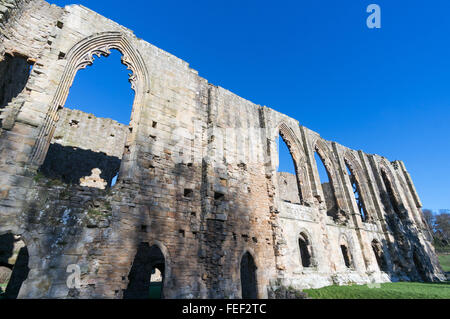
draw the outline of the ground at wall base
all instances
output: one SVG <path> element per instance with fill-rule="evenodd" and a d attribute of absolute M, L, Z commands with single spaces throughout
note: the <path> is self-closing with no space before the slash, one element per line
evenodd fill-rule
<path fill-rule="evenodd" d="M 450 299 L 450 281 L 439 283 L 400 282 L 379 284 L 379 288 L 374 286 L 362 285 L 340 286 L 335 285 L 317 289 L 308 289 L 303 291 L 312 299 Z"/>

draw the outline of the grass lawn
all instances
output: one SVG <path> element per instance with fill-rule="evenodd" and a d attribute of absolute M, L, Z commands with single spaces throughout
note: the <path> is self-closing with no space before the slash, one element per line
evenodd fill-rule
<path fill-rule="evenodd" d="M 154 284 L 156 283 L 152 283 L 150 286 L 149 291 L 149 299 L 161 299 L 162 284 L 160 283 Z"/>
<path fill-rule="evenodd" d="M 450 272 L 450 254 L 438 254 L 439 261 L 442 267 L 445 272 Z"/>
<path fill-rule="evenodd" d="M 395 283 L 383 283 L 380 288 L 370 288 L 366 285 L 336 286 L 331 286 L 318 289 L 312 289 L 302 290 L 310 297 L 314 299 L 450 299 L 450 282 L 440 283 L 427 283 L 405 282 L 399 282 Z"/>

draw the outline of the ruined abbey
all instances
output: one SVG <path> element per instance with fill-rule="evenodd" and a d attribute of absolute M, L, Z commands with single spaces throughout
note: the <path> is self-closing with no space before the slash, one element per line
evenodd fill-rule
<path fill-rule="evenodd" d="M 323 138 L 294 119 L 265 106 L 257 105 L 207 81 L 185 62 L 137 37 L 128 29 L 80 5 L 59 7 L 40 0 L 0 0 L 0 276 L 9 280 L 4 292 L 10 298 L 146 298 L 152 286 L 164 298 L 284 298 L 283 287 L 298 289 L 315 288 L 336 284 L 364 284 L 394 281 L 439 281 L 445 278 L 431 243 L 431 235 L 422 215 L 422 204 L 403 162 L 351 149 Z M 135 96 L 129 125 L 67 108 L 65 102 L 78 71 L 94 64 L 97 57 L 108 56 L 113 49 L 119 51 L 130 74 L 129 80 Z M 278 172 L 278 135 L 286 142 L 295 165 L 296 175 Z M 328 174 L 329 182 L 321 184 L 315 154 L 319 156 Z M 75 275 L 72 285 L 67 278 Z"/>

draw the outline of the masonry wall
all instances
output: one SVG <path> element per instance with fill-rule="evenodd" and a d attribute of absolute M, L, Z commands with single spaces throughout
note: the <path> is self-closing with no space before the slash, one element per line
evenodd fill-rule
<path fill-rule="evenodd" d="M 298 121 L 269 108 L 253 104 L 222 88 L 210 84 L 185 62 L 136 37 L 131 31 L 81 6 L 76 5 L 59 8 L 40 0 L 19 2 L 8 10 L 10 17 L 2 31 L 0 53 L 13 52 L 35 63 L 25 87 L 4 109 L 0 139 L 0 234 L 11 233 L 21 236 L 28 248 L 30 272 L 19 293 L 19 298 L 121 298 L 129 283 L 129 275 L 138 246 L 143 242 L 159 247 L 165 259 L 164 296 L 168 298 L 241 298 L 240 261 L 245 252 L 249 252 L 255 260 L 258 298 L 269 297 L 282 286 L 315 287 L 333 284 L 380 282 L 394 280 L 440 280 L 443 276 L 421 216 L 421 204 L 411 179 L 402 162 L 390 162 L 382 157 L 352 150 L 333 142 L 323 140 L 318 134 L 300 125 Z M 95 55 L 108 55 L 111 49 L 119 50 L 131 72 L 130 83 L 136 94 L 129 126 L 125 128 L 115 123 L 64 109 L 64 102 L 77 71 L 91 64 Z M 71 183 L 61 177 L 36 174 L 51 161 L 49 173 L 57 171 L 71 156 L 52 161 L 54 145 L 98 152 L 121 160 L 118 182 L 114 187 L 102 190 Z M 287 203 L 283 194 L 293 194 L 293 190 L 280 188 L 281 177 L 276 171 L 278 160 L 276 140 L 279 133 L 284 138 L 296 162 L 299 201 Z M 332 178 L 330 184 L 336 199 L 336 215 L 329 216 L 314 157 L 314 151 L 319 151 Z M 362 222 L 345 167 L 347 161 L 356 173 L 370 217 L 367 222 Z M 312 251 L 312 265 L 302 268 L 298 243 L 300 232 L 308 236 Z M 81 266 L 81 289 L 69 289 L 66 284 L 67 268 L 71 263 Z M 374 238 L 381 243 L 388 268 L 381 272 L 371 246 Z M 347 246 L 353 263 L 348 268 L 344 263 L 340 245 Z M 104 144 L 77 130 L 76 126 L 100 135 Z"/>
<path fill-rule="evenodd" d="M 44 162 L 40 168 L 40 172 L 44 174 L 47 178 L 59 179 L 67 183 L 76 184 L 80 184 L 80 179 L 92 175 L 92 170 L 96 169 L 100 169 L 100 178 L 109 185 L 114 177 L 118 174 L 123 153 L 126 138 L 128 130 L 127 126 L 110 119 L 98 118 L 93 115 L 77 110 L 71 110 L 63 107 L 58 113 L 59 119 Z"/>
<path fill-rule="evenodd" d="M 278 188 L 281 200 L 291 203 L 300 204 L 300 200 L 298 188 L 297 184 L 297 180 L 296 175 L 285 172 L 280 172 L 277 174 L 278 182 Z"/>

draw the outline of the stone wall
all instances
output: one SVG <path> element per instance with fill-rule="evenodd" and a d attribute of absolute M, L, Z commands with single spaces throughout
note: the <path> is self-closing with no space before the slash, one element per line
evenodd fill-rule
<path fill-rule="evenodd" d="M 334 216 L 337 209 L 336 205 L 336 201 L 334 193 L 332 186 L 332 184 L 328 182 L 329 183 L 322 183 L 321 185 L 324 197 L 323 201 L 325 205 L 327 208 L 327 214 L 330 216 Z"/>
<path fill-rule="evenodd" d="M 59 118 L 57 124 L 51 143 L 63 146 L 69 146 L 97 152 L 102 152 L 109 156 L 112 156 L 121 159 L 123 154 L 128 129 L 127 125 L 122 124 L 114 120 L 106 118 L 99 118 L 94 115 L 77 110 L 73 110 L 66 108 L 62 108 L 58 113 Z"/>
<path fill-rule="evenodd" d="M 118 173 L 122 156 L 124 151 L 125 142 L 128 129 L 127 126 L 110 119 L 98 118 L 92 114 L 88 114 L 78 110 L 71 110 L 63 107 L 58 113 L 59 119 L 45 161 L 39 170 L 46 176 L 53 179 L 57 178 L 67 183 L 79 184 L 81 178 L 91 175 L 94 169 L 100 169 L 100 178 L 110 185 L 112 180 Z"/>
<path fill-rule="evenodd" d="M 5 108 L 0 137 L 0 234 L 10 233 L 21 236 L 28 249 L 30 273 L 20 289 L 19 298 L 122 298 L 135 279 L 131 271 L 139 246 L 159 250 L 164 258 L 163 296 L 167 298 L 241 298 L 241 278 L 256 278 L 255 292 L 260 299 L 281 285 L 302 288 L 333 284 L 381 282 L 395 280 L 440 280 L 444 277 L 431 244 L 428 229 L 422 220 L 421 203 L 404 163 L 354 150 L 324 139 L 295 120 L 268 107 L 257 105 L 203 79 L 185 62 L 137 37 L 128 29 L 82 6 L 76 5 L 60 8 L 39 0 L 20 3 L 13 18 L 9 19 L 1 37 L 2 52 L 15 52 L 35 63 L 24 90 L 18 94 L 19 103 L 10 103 Z M 113 137 L 101 127 L 108 120 L 91 118 L 86 114 L 66 111 L 63 107 L 77 71 L 93 63 L 93 55 L 109 55 L 111 49 L 118 49 L 131 72 L 130 83 L 136 93 L 130 123 L 126 129 L 112 122 L 105 125 L 115 132 Z M 65 166 L 52 160 L 55 146 L 68 155 L 57 161 L 69 161 L 76 150 L 88 150 L 121 159 L 118 182 L 113 188 L 102 190 L 48 177 L 37 172 L 51 162 L 51 167 Z M 282 136 L 291 151 L 297 170 L 298 201 L 287 202 L 285 194 L 296 194 L 288 185 L 295 185 L 292 180 L 280 187 L 277 146 L 277 135 Z M 328 172 L 336 213 L 330 217 L 313 152 L 318 152 Z M 358 182 L 369 216 L 366 222 L 362 222 L 345 164 L 350 166 Z M 69 289 L 66 284 L 68 266 L 74 264 L 81 266 L 81 289 Z M 313 262 L 308 268 L 302 266 L 298 239 L 300 235 L 308 240 Z M 371 244 L 375 241 L 380 243 L 387 266 L 383 272 L 380 268 Z M 240 263 L 250 255 L 256 268 L 254 274 L 241 274 Z M 345 266 L 341 246 L 347 247 L 352 261 L 350 267 Z M 100 140 L 114 138 L 115 142 L 100 144 L 85 129 L 101 136 Z M 76 159 L 91 161 L 91 157 L 82 155 Z M 77 124 L 71 120 L 74 115 L 81 117 Z M 80 131 L 75 125 L 87 126 Z"/>
<path fill-rule="evenodd" d="M 278 182 L 278 188 L 280 199 L 287 202 L 296 204 L 300 204 L 300 200 L 298 188 L 297 183 L 297 179 L 295 175 L 285 172 L 280 172 L 277 174 Z"/>
<path fill-rule="evenodd" d="M 5 26 L 8 21 L 12 18 L 24 7 L 25 3 L 30 2 L 26 0 L 1 0 L 0 3 L 0 25 Z"/>

